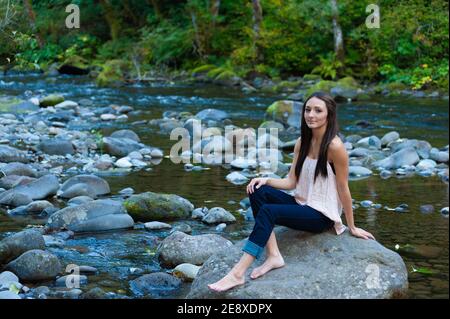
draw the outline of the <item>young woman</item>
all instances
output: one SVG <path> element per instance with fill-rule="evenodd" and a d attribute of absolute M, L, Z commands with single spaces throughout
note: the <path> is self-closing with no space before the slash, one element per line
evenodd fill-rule
<path fill-rule="evenodd" d="M 317 91 L 305 101 L 302 112 L 301 135 L 294 148 L 294 158 L 288 176 L 282 179 L 262 178 L 255 178 L 246 186 L 255 220 L 254 228 L 243 248 L 244 253 L 240 260 L 227 275 L 215 283 L 207 286 L 214 291 L 224 291 L 245 283 L 245 273 L 255 259 L 261 256 L 266 246 L 267 250 L 266 259 L 261 266 L 254 269 L 249 277 L 256 279 L 273 269 L 283 267 L 284 261 L 278 248 L 273 229 L 275 225 L 282 225 L 291 228 L 315 233 L 319 233 L 333 228 L 338 235 L 345 231 L 346 227 L 342 224 L 341 215 L 343 208 L 350 233 L 354 236 L 365 239 L 375 239 L 372 234 L 355 226 L 353 218 L 352 200 L 348 185 L 348 156 L 344 145 L 337 135 L 338 129 L 335 100 L 328 95 Z M 294 197 L 278 189 L 290 190 L 295 188 Z"/>

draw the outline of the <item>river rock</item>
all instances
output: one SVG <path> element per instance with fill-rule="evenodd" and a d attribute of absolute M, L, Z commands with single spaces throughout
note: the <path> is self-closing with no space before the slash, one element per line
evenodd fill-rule
<path fill-rule="evenodd" d="M 17 206 L 28 205 L 32 200 L 43 199 L 55 195 L 59 187 L 59 183 L 57 177 L 53 175 L 45 175 L 40 178 L 36 180 L 25 185 L 18 186 L 14 188 L 4 192 L 0 194 L 0 203 L 6 205 Z M 19 202 L 16 198 L 20 198 Z"/>
<path fill-rule="evenodd" d="M 425 170 L 433 170 L 436 166 L 437 165 L 435 161 L 430 159 L 422 159 L 416 166 L 416 170 L 424 171 Z"/>
<path fill-rule="evenodd" d="M 136 142 L 140 142 L 140 138 L 139 137 L 134 131 L 126 129 L 122 130 L 120 130 L 113 132 L 110 136 L 110 137 L 115 138 L 125 138 L 130 139 Z"/>
<path fill-rule="evenodd" d="M 229 115 L 224 111 L 216 109 L 210 108 L 201 111 L 196 114 L 195 117 L 203 121 L 211 120 L 218 121 L 222 121 L 227 118 L 229 118 Z"/>
<path fill-rule="evenodd" d="M 388 144 L 393 142 L 399 139 L 400 137 L 399 133 L 395 131 L 391 131 L 383 136 L 381 140 L 381 145 L 384 146 L 388 145 Z"/>
<path fill-rule="evenodd" d="M 8 237 L 0 241 L 0 265 L 8 262 L 19 256 L 25 252 L 30 250 L 37 249 L 45 249 L 45 243 L 41 233 L 35 230 L 24 230 Z"/>
<path fill-rule="evenodd" d="M 438 149 L 434 148 L 433 147 L 430 151 L 430 158 L 435 161 L 441 163 L 447 163 L 449 160 L 449 152 L 447 151 L 439 151 Z"/>
<path fill-rule="evenodd" d="M 286 264 L 284 267 L 269 272 L 256 280 L 247 279 L 246 284 L 221 293 L 214 292 L 208 289 L 208 284 L 213 283 L 222 278 L 241 257 L 244 241 L 215 253 L 204 263 L 193 282 L 187 298 L 268 299 L 276 298 L 299 299 L 371 299 L 401 297 L 405 295 L 408 287 L 408 272 L 402 259 L 397 253 L 387 249 L 374 240 L 366 240 L 355 238 L 346 232 L 338 236 L 330 231 L 320 234 L 313 234 L 294 230 L 283 227 L 277 227 L 276 232 L 278 242 Z M 261 265 L 263 259 L 253 264 L 252 268 Z"/>
<path fill-rule="evenodd" d="M 12 175 L 7 175 L 9 176 L 2 177 L 0 180 L 0 187 L 7 189 L 9 189 L 22 185 L 24 185 L 36 180 L 36 178 L 34 178 L 26 176 Z"/>
<path fill-rule="evenodd" d="M 163 220 L 170 220 L 182 218 L 188 218 L 194 207 L 191 202 L 184 198 L 174 194 L 165 194 L 149 192 L 133 195 L 126 200 L 124 204 L 129 214 L 135 219 L 140 221 Z"/>
<path fill-rule="evenodd" d="M 15 215 L 38 214 L 45 210 L 49 208 L 54 207 L 51 203 L 45 200 L 42 200 L 38 201 L 34 201 L 25 206 L 21 206 L 17 207 L 9 212 L 9 214 L 14 215 Z"/>
<path fill-rule="evenodd" d="M 6 269 L 16 274 L 21 280 L 28 281 L 36 281 L 53 279 L 61 272 L 61 264 L 56 256 L 46 251 L 35 249 L 36 250 L 31 250 L 24 253 L 16 259 L 9 263 L 6 267 Z"/>
<path fill-rule="evenodd" d="M 169 224 L 155 221 L 153 222 L 148 222 L 144 224 L 145 229 L 150 230 L 170 229 L 173 227 Z"/>
<path fill-rule="evenodd" d="M 156 273 L 147 274 L 130 281 L 130 288 L 133 292 L 135 294 L 139 296 L 145 296 L 153 298 L 157 298 L 162 296 L 166 296 L 180 288 L 181 284 L 181 280 L 175 277 L 163 272 L 158 272 Z"/>
<path fill-rule="evenodd" d="M 9 146 L 4 145 L 0 145 L 0 162 L 6 163 L 15 162 L 28 163 L 29 161 L 27 157 L 25 152 Z"/>
<path fill-rule="evenodd" d="M 95 175 L 77 175 L 66 180 L 62 185 L 58 193 L 58 195 L 62 197 L 71 198 L 82 195 L 86 195 L 91 197 L 96 196 L 100 196 L 105 195 L 110 193 L 110 189 L 109 185 L 107 181 Z M 86 194 L 81 194 L 75 195 L 77 192 L 70 188 L 80 184 L 84 184 L 83 188 L 92 193 Z M 70 195 L 70 197 L 66 197 L 64 194 Z M 77 186 L 78 191 L 80 189 L 79 186 Z"/>
<path fill-rule="evenodd" d="M 58 211 L 51 216 L 49 218 L 46 225 L 49 229 L 56 230 L 63 228 L 68 229 L 74 232 L 94 232 L 129 228 L 133 227 L 134 223 L 132 217 L 127 214 L 122 204 L 123 203 L 108 199 L 101 200 L 97 200 L 80 205 L 67 207 Z"/>
<path fill-rule="evenodd" d="M 11 162 L 2 167 L 1 166 L 1 170 L 5 176 L 15 175 L 18 176 L 25 176 L 32 177 L 34 178 L 38 176 L 37 171 L 28 165 L 18 162 Z"/>
<path fill-rule="evenodd" d="M 143 147 L 143 144 L 138 143 L 134 140 L 126 138 L 103 137 L 103 145 L 105 152 L 111 155 L 119 157 L 124 157 L 133 151 L 137 151 Z"/>
<path fill-rule="evenodd" d="M 224 222 L 225 223 L 232 223 L 236 221 L 236 218 L 229 212 L 223 208 L 219 207 L 216 207 L 209 209 L 207 214 L 203 217 L 202 221 L 205 223 L 210 224 L 215 224 Z"/>
<path fill-rule="evenodd" d="M 227 181 L 236 185 L 240 185 L 246 183 L 248 180 L 248 178 L 242 174 L 236 171 L 231 173 L 226 176 Z"/>
<path fill-rule="evenodd" d="M 405 165 L 414 165 L 419 162 L 420 159 L 415 149 L 411 147 L 407 147 L 402 149 L 386 158 L 382 160 L 374 162 L 372 165 L 375 167 L 380 167 L 384 169 L 396 169 L 401 167 Z"/>
<path fill-rule="evenodd" d="M 161 242 L 158 248 L 158 257 L 163 266 L 173 267 L 183 263 L 188 263 L 196 265 L 201 265 L 213 254 L 217 251 L 232 246 L 232 243 L 228 240 L 216 234 L 208 234 L 193 236 L 177 231 L 175 231 Z"/>
<path fill-rule="evenodd" d="M 173 275 L 184 280 L 185 281 L 193 281 L 195 278 L 200 268 L 200 266 L 195 265 L 187 263 L 183 263 L 175 267 L 173 271 Z"/>
<path fill-rule="evenodd" d="M 52 106 L 56 105 L 64 101 L 64 97 L 62 95 L 52 94 L 51 94 L 39 100 L 39 104 L 41 107 L 45 107 Z"/>
<path fill-rule="evenodd" d="M 381 141 L 377 136 L 373 135 L 373 136 L 363 138 L 356 143 L 355 147 L 361 147 L 365 148 L 374 147 L 377 149 L 381 149 L 382 142 Z"/>
<path fill-rule="evenodd" d="M 74 154 L 75 152 L 72 142 L 69 140 L 64 139 L 60 138 L 54 138 L 52 139 L 45 139 L 39 144 L 38 148 L 43 152 L 50 155 L 61 155 Z"/>
<path fill-rule="evenodd" d="M 372 171 L 371 170 L 361 166 L 350 166 L 349 169 L 349 175 L 352 176 L 363 177 L 372 175 Z"/>

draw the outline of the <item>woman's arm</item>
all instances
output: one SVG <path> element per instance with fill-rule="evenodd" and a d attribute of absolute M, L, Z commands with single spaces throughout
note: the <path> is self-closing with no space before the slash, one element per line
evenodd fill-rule
<path fill-rule="evenodd" d="M 269 178 L 267 182 L 267 185 L 271 186 L 278 189 L 290 190 L 295 188 L 296 182 L 297 180 L 295 174 L 295 168 L 298 158 L 300 147 L 301 142 L 301 138 L 298 138 L 294 148 L 294 157 L 288 174 L 286 178 L 281 179 L 277 179 Z"/>
<path fill-rule="evenodd" d="M 329 149 L 329 154 L 335 168 L 337 188 L 338 194 L 344 210 L 347 224 L 352 235 L 366 239 L 375 239 L 372 234 L 356 227 L 354 223 L 354 220 L 351 195 L 348 184 L 349 160 L 347 152 L 343 143 L 339 138 L 335 138 L 330 144 Z"/>
<path fill-rule="evenodd" d="M 268 185 L 277 189 L 289 190 L 294 189 L 297 181 L 295 174 L 295 168 L 298 158 L 301 143 L 301 139 L 299 138 L 296 143 L 294 149 L 294 158 L 287 177 L 281 179 L 267 178 L 255 178 L 248 184 L 247 189 L 247 193 L 250 194 L 254 192 L 254 187 L 258 188 L 263 185 Z"/>

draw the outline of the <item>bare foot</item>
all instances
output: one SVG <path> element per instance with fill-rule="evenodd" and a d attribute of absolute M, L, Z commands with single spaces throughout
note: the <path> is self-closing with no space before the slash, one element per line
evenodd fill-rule
<path fill-rule="evenodd" d="M 250 275 L 251 279 L 255 279 L 263 275 L 269 271 L 273 269 L 280 268 L 284 266 L 285 264 L 283 259 L 281 255 L 277 256 L 269 256 L 264 263 L 260 266 L 254 269 Z"/>
<path fill-rule="evenodd" d="M 220 280 L 215 283 L 207 285 L 210 289 L 218 292 L 222 292 L 230 289 L 236 286 L 244 284 L 245 280 L 243 277 L 238 277 L 232 273 L 230 272 L 224 277 Z"/>

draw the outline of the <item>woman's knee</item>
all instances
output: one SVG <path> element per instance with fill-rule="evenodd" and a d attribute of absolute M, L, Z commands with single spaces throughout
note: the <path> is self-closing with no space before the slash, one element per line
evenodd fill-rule
<path fill-rule="evenodd" d="M 254 192 L 249 195 L 250 200 L 251 199 L 257 197 L 264 196 L 271 187 L 272 186 L 265 185 L 263 185 L 258 188 L 255 187 L 254 190 Z"/>

